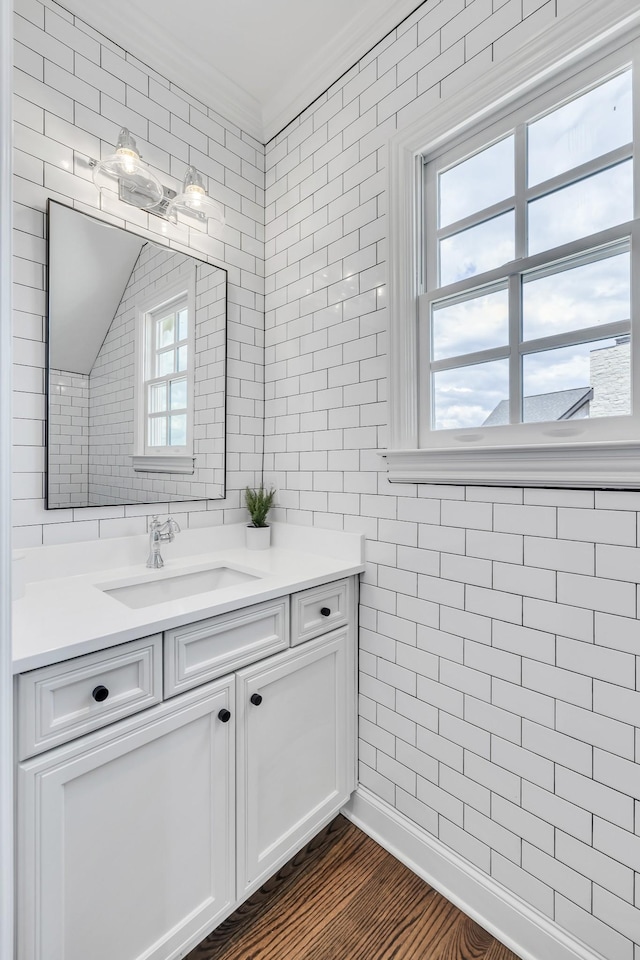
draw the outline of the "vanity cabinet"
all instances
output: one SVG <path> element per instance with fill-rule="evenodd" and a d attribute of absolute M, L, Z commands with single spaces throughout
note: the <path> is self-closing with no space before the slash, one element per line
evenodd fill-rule
<path fill-rule="evenodd" d="M 191 689 L 175 690 L 181 672 L 173 673 L 163 702 L 139 708 L 141 712 L 79 736 L 70 725 L 67 742 L 23 761 L 18 774 L 18 960 L 176 960 L 191 949 L 298 850 L 337 813 L 355 787 L 355 579 L 342 581 L 346 593 L 344 625 L 324 615 L 325 633 L 303 642 L 289 631 L 289 608 L 313 598 L 313 590 L 288 597 L 165 633 L 164 663 L 192 663 L 194 671 L 182 679 Z M 38 689 L 39 679 L 51 683 L 50 673 L 83 681 L 88 670 L 90 690 L 95 690 L 96 654 L 21 677 L 18 687 Z M 203 678 L 220 668 L 215 655 L 215 637 L 220 637 L 221 662 L 236 663 L 224 624 L 239 639 L 238 663 L 244 663 L 256 637 L 256 662 L 194 687 L 197 661 L 203 660 Z M 111 664 L 148 647 L 146 641 L 136 641 L 108 651 Z M 73 694 L 74 712 L 83 715 L 77 692 Z M 285 641 L 286 649 L 265 656 L 274 644 L 278 650 Z M 193 658 L 181 654 L 192 643 Z"/>

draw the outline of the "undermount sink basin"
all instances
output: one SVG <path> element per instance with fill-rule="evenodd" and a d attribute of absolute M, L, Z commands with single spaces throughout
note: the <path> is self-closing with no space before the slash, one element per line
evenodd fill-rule
<path fill-rule="evenodd" d="M 101 586 L 103 592 L 131 608 L 135 609 L 225 588 L 258 579 L 258 575 L 227 566 L 214 567 L 156 579 L 119 585 L 113 587 Z"/>

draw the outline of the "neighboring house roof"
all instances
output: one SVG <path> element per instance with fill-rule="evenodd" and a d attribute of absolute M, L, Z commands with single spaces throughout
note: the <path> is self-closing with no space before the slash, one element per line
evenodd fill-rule
<path fill-rule="evenodd" d="M 563 390 L 555 392 L 531 396 L 523 398 L 523 423 L 564 420 L 572 418 L 593 396 L 593 387 L 586 387 Z M 509 423 L 509 401 L 505 399 L 501 401 L 484 421 L 483 425 L 501 425 Z"/>

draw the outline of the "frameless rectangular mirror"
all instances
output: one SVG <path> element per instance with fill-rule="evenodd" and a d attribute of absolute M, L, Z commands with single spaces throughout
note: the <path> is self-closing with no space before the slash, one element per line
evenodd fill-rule
<path fill-rule="evenodd" d="M 61 508 L 224 498 L 225 492 L 225 404 L 227 271 L 50 200 L 48 206 L 48 323 L 47 508 Z"/>

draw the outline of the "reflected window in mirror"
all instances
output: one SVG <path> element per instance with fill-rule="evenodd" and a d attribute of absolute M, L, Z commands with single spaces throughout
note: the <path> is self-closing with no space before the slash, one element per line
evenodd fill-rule
<path fill-rule="evenodd" d="M 189 451 L 191 430 L 189 422 L 190 400 L 187 381 L 189 348 L 188 339 L 188 305 L 185 299 L 166 313 L 166 307 L 159 317 L 156 312 L 149 315 L 147 325 L 151 342 L 149 350 L 147 378 L 145 382 L 147 434 L 145 452 L 173 452 L 179 450 Z"/>
<path fill-rule="evenodd" d="M 154 468 L 175 472 L 177 463 L 185 473 L 194 473 L 194 396 L 195 328 L 195 269 L 190 268 L 187 276 L 168 288 L 160 286 L 152 297 L 138 305 L 137 336 L 137 350 L 138 354 L 136 395 L 139 399 L 137 407 L 135 470 L 148 469 L 148 458 L 154 458 Z"/>

